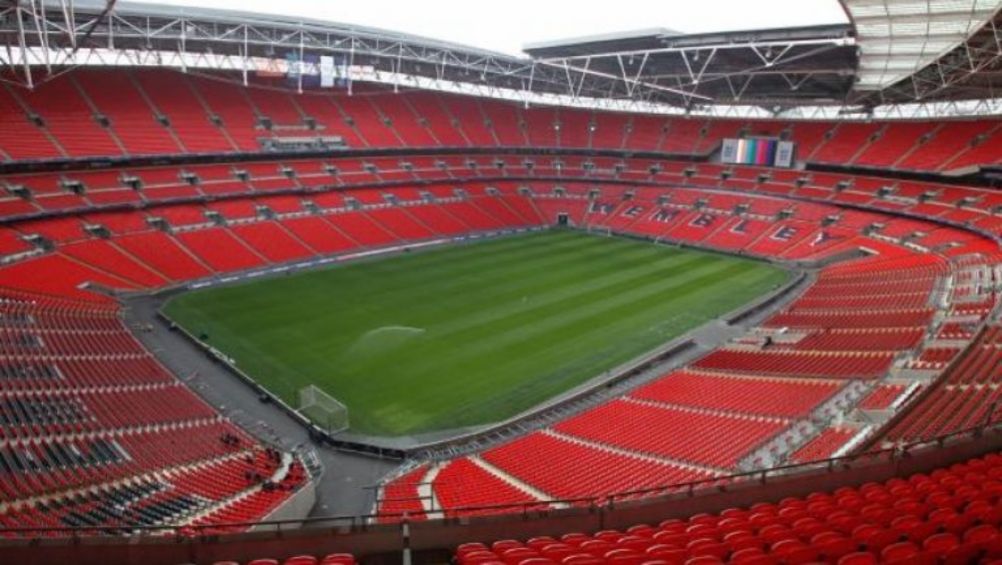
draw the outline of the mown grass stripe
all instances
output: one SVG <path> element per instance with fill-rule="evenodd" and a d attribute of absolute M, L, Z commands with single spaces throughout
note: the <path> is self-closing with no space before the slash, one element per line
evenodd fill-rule
<path fill-rule="evenodd" d="M 167 313 L 195 334 L 207 333 L 209 343 L 226 352 L 265 386 L 294 403 L 299 388 L 316 383 L 349 405 L 353 430 L 394 436 L 497 421 L 549 398 L 729 310 L 783 282 L 786 273 L 762 263 L 710 253 L 662 247 L 636 241 L 553 230 L 340 265 L 333 268 L 186 294 L 167 304 Z"/>

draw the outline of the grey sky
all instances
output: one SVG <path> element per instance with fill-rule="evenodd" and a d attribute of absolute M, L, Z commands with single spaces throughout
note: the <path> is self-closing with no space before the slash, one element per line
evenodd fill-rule
<path fill-rule="evenodd" d="M 308 17 L 395 30 L 517 55 L 526 43 L 659 27 L 690 33 L 716 31 L 755 29 L 845 22 L 846 18 L 838 0 L 616 0 L 605 2 L 593 0 L 504 0 L 497 2 L 461 0 L 154 0 L 153 3 L 208 7 Z"/>

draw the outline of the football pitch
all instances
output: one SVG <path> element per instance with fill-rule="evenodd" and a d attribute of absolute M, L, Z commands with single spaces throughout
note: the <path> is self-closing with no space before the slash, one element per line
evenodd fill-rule
<path fill-rule="evenodd" d="M 165 313 L 186 329 L 236 360 L 237 366 L 295 407 L 300 389 L 313 383 L 348 406 L 352 432 L 389 436 L 419 433 L 501 421 L 590 379 L 743 304 L 787 281 L 787 272 L 764 263 L 722 255 L 569 231 L 549 231 L 512 236 L 336 265 L 325 269 L 188 292 L 167 303 Z"/>

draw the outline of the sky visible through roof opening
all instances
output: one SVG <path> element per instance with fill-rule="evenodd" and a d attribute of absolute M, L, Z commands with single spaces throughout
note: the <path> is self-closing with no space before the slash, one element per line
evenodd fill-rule
<path fill-rule="evenodd" d="M 506 0 L 498 2 L 482 2 L 466 0 L 385 1 L 374 0 L 156 0 L 147 3 L 237 10 L 251 12 L 277 14 L 287 17 L 303 17 L 368 26 L 418 35 L 514 55 L 520 54 L 525 44 L 654 28 L 665 28 L 684 33 L 694 33 L 788 27 L 848 22 L 838 0 L 618 0 L 611 2 L 552 0 Z"/>

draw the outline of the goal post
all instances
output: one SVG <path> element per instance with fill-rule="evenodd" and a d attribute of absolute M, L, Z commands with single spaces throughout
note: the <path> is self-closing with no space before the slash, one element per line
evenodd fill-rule
<path fill-rule="evenodd" d="M 299 403 L 298 412 L 329 433 L 335 433 L 349 429 L 349 414 L 347 406 L 315 385 L 309 385 L 300 389 L 299 394 Z"/>

